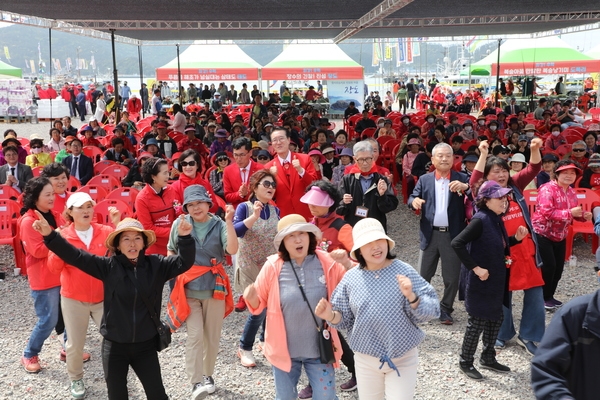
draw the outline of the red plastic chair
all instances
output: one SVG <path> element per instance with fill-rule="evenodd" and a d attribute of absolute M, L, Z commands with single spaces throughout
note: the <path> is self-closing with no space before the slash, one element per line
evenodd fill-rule
<path fill-rule="evenodd" d="M 109 192 L 121 186 L 121 183 L 115 176 L 102 174 L 94 177 L 88 181 L 88 185 L 102 186 Z"/>
<path fill-rule="evenodd" d="M 121 181 L 122 179 L 126 177 L 129 171 L 129 168 L 125 166 L 117 164 L 114 164 L 109 166 L 102 170 L 101 174 L 104 175 L 109 175 L 113 176 Z"/>
<path fill-rule="evenodd" d="M 135 200 L 140 191 L 132 187 L 121 187 L 116 189 L 115 189 L 106 195 L 106 199 L 120 200 L 128 204 L 131 210 L 135 213 Z"/>
<path fill-rule="evenodd" d="M 78 189 L 76 192 L 81 192 L 88 193 L 93 200 L 97 203 L 103 200 L 107 197 L 108 193 L 108 192 L 105 188 L 101 186 L 91 185 L 85 185 Z"/>
<path fill-rule="evenodd" d="M 555 151 L 560 159 L 562 159 L 567 153 L 571 152 L 571 144 L 566 144 L 559 146 Z"/>
<path fill-rule="evenodd" d="M 375 135 L 376 128 L 365 128 L 360 134 L 361 137 L 373 137 L 374 133 Z"/>
<path fill-rule="evenodd" d="M 24 250 L 20 240 L 18 221 L 20 214 L 19 212 L 21 207 L 16 201 L 8 199 L 0 199 L 0 245 L 11 245 L 14 251 L 15 263 L 16 267 L 21 269 L 21 275 L 27 275 L 27 268 Z"/>
<path fill-rule="evenodd" d="M 529 189 L 523 191 L 523 195 L 529 210 L 530 217 L 532 216 L 534 212 L 537 205 L 537 200 L 538 190 L 536 189 Z"/>
<path fill-rule="evenodd" d="M 566 246 L 565 259 L 569 259 L 572 253 L 574 236 L 578 233 L 582 233 L 587 242 L 587 235 L 592 235 L 592 237 L 596 236 L 594 230 L 594 223 L 591 221 L 581 222 L 574 219 L 572 224 L 569 228 L 566 240 Z M 584 212 L 592 212 L 592 202 L 600 202 L 600 196 L 594 191 L 590 189 L 580 188 L 575 189 L 579 203 L 582 207 Z"/>
<path fill-rule="evenodd" d="M 84 146 L 83 149 L 83 153 L 87 156 L 91 158 L 94 164 L 100 161 L 102 156 L 103 152 L 99 147 L 93 146 Z"/>
<path fill-rule="evenodd" d="M 128 204 L 121 200 L 110 199 L 106 199 L 96 204 L 94 209 L 96 216 L 96 222 L 102 224 L 110 226 L 115 227 L 110 218 L 109 207 L 116 207 L 121 213 L 121 219 L 128 217 L 132 217 L 133 213 Z"/>
<path fill-rule="evenodd" d="M 40 176 L 43 169 L 43 167 L 40 166 L 32 168 L 32 172 L 34 177 L 38 177 Z"/>
<path fill-rule="evenodd" d="M 112 165 L 116 165 L 116 161 L 106 160 L 102 160 L 95 164 L 94 165 L 94 174 L 97 175 L 101 174 L 103 170 Z"/>
<path fill-rule="evenodd" d="M 595 107 L 588 110 L 588 111 L 591 115 L 593 119 L 600 120 L 600 109 L 599 107 Z"/>
<path fill-rule="evenodd" d="M 21 194 L 15 189 L 11 186 L 5 185 L 0 185 L 0 199 L 7 200 L 12 200 L 16 201 L 19 197 Z"/>

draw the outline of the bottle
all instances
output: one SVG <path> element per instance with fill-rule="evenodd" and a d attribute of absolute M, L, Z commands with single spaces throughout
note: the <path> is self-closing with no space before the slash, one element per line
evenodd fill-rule
<path fill-rule="evenodd" d="M 577 266 L 577 257 L 575 255 L 571 255 L 569 259 L 569 267 L 573 268 Z"/>

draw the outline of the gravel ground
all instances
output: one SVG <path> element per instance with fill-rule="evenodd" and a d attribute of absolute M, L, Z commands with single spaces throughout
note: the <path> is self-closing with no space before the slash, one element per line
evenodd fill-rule
<path fill-rule="evenodd" d="M 498 361 L 511 367 L 512 371 L 506 375 L 483 370 L 485 379 L 479 382 L 468 379 L 458 370 L 458 356 L 467 321 L 463 303 L 456 301 L 454 314 L 455 324 L 451 326 L 440 325 L 436 320 L 422 326 L 427 335 L 420 347 L 420 361 L 415 399 L 534 399 L 530 384 L 530 356 L 513 341 L 507 342 L 507 347 L 498 353 Z M 35 320 L 28 284 L 25 278 L 11 276 L 14 264 L 10 247 L 0 245 L 0 271 L 6 272 L 6 280 L 0 283 L 0 296 L 3 300 L 0 309 L 0 348 L 4 349 L 0 356 L 0 399 L 69 399 L 69 381 L 64 363 L 59 362 L 60 340 L 53 334 L 46 342 L 40 356 L 44 369 L 38 375 L 28 375 L 21 366 L 19 360 Z M 218 359 L 214 376 L 218 390 L 209 399 L 269 399 L 274 397 L 274 387 L 270 364 L 255 348 L 257 367 L 250 369 L 241 366 L 236 351 L 247 313 L 233 313 L 225 320 Z M 557 292 L 557 299 L 566 302 L 575 297 L 597 290 L 597 282 L 593 270 L 595 260 L 590 250 L 590 244 L 577 237 L 573 250 L 578 259 L 578 267 L 566 268 Z M 166 391 L 172 399 L 185 399 L 190 397 L 191 388 L 185 375 L 184 362 L 186 332 L 185 326 L 174 335 L 171 346 L 159 354 Z M 388 217 L 389 234 L 396 241 L 398 258 L 416 266 L 418 259 L 418 217 L 402 205 Z M 100 357 L 101 336 L 91 321 L 85 349 L 92 354 L 92 360 L 85 365 L 85 379 L 88 399 L 107 399 Z M 46 134 L 49 122 L 37 124 L 10 124 L 20 136 L 26 137 L 35 132 Z M 145 399 L 142 387 L 132 370 L 129 376 L 130 399 Z M 515 318 L 518 329 L 523 292 L 516 292 L 513 297 Z M 351 377 L 343 366 L 336 376 L 338 385 Z M 441 296 L 443 286 L 439 272 L 431 282 Z M 339 392 L 339 399 L 358 399 L 356 393 Z M 303 376 L 299 385 L 304 385 L 307 379 Z M 547 312 L 547 323 L 553 315 Z"/>

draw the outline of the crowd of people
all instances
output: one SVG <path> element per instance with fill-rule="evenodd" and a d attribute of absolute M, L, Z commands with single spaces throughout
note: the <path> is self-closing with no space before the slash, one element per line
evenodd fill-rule
<path fill-rule="evenodd" d="M 84 345 L 90 315 L 102 336 L 102 360 L 109 399 L 127 398 L 127 371 L 131 365 L 150 399 L 167 399 L 157 355 L 168 343 L 167 333 L 187 326 L 184 367 L 193 400 L 203 399 L 228 383 L 214 378 L 224 317 L 233 312 L 249 311 L 236 353 L 245 368 L 256 368 L 255 348 L 272 364 L 276 399 L 335 399 L 337 387 L 344 391 L 358 390 L 360 399 L 413 398 L 417 378 L 418 346 L 425 334 L 417 325 L 436 318 L 442 325 L 453 325 L 456 296 L 464 300 L 469 319 L 461 350 L 457 349 L 458 369 L 471 379 L 483 379 L 473 360 L 482 333 L 481 368 L 502 373 L 511 368 L 496 361 L 496 350 L 514 338 L 527 353 L 537 356 L 545 331 L 545 312 L 560 309 L 559 292 L 569 226 L 574 221 L 591 221 L 592 213 L 579 206 L 573 186 L 600 184 L 600 154 L 596 154 L 600 125 L 587 123 L 585 133 L 560 118 L 570 113 L 570 103 L 556 113 L 540 100 L 541 117 L 496 109 L 478 117 L 431 109 L 412 114 L 385 111 L 380 103 L 361 112 L 351 103 L 344 128 L 334 132 L 335 125 L 304 102 L 299 108 L 292 101 L 285 110 L 265 105 L 259 92 L 247 108 L 225 112 L 211 102 L 195 103 L 205 95 L 193 90 L 188 96 L 193 102 L 184 108 L 175 103 L 167 113 L 160 102 L 150 102 L 152 116 L 140 120 L 139 114 L 123 112 L 122 120 L 111 123 L 95 116 L 76 130 L 68 116 L 54 122 L 48 139 L 35 135 L 26 144 L 10 129 L 3 134 L 0 183 L 12 187 L 23 209 L 19 224 L 37 321 L 20 361 L 27 372 L 38 373 L 43 342 L 55 330 L 64 337 L 60 358 L 66 360 L 72 398 L 85 397 L 83 363 L 91 358 Z M 99 162 L 128 169 L 120 184 L 138 193 L 127 218 L 120 219 L 124 210 L 110 209 L 110 221 L 96 222 L 95 201 L 86 191 L 69 192 L 67 183 L 73 179 L 85 187 Z M 409 207 L 420 214 L 420 255 L 416 269 L 395 257 L 395 241 L 389 236 L 387 215 L 399 207 L 398 181 Z M 513 320 L 511 292 L 524 291 L 521 321 L 517 334 Z M 440 260 L 444 291 L 440 300 L 430 283 Z M 523 194 L 529 188 L 538 188 L 537 205 L 533 213 Z M 338 386 L 335 376 L 341 360 L 352 376 Z M 169 282 L 169 301 L 161 304 L 164 283 Z M 310 385 L 297 389 L 302 369 Z M 437 83 L 431 82 L 429 95 L 435 96 Z M 397 140 L 394 150 L 385 150 L 390 140 Z M 155 88 L 155 98 L 161 98 L 163 86 Z M 165 311 L 166 323 L 158 318 Z"/>

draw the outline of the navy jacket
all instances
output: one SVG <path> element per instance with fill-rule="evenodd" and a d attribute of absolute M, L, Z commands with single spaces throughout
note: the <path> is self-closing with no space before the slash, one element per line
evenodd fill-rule
<path fill-rule="evenodd" d="M 599 395 L 598 388 L 598 371 L 600 371 L 600 290 L 594 293 L 575 298 L 556 312 L 549 325 L 532 361 L 531 373 L 532 379 L 532 384 L 536 398 L 541 400 L 566 399 L 597 399 Z"/>
<path fill-rule="evenodd" d="M 78 168 L 79 172 L 79 179 L 82 185 L 86 185 L 88 181 L 92 178 L 93 174 L 93 164 L 92 159 L 88 157 L 81 153 L 79 156 Z M 74 156 L 70 155 L 62 160 L 62 164 L 66 166 L 70 170 L 72 166 Z M 71 171 L 71 175 L 75 175 L 73 171 Z"/>
<path fill-rule="evenodd" d="M 435 171 L 421 176 L 418 181 L 414 190 L 408 200 L 408 204 L 411 209 L 413 200 L 418 197 L 426 201 L 421 208 L 420 220 L 420 249 L 425 250 L 430 242 L 433 230 L 433 223 L 435 212 Z M 464 203 L 464 193 L 461 197 L 455 192 L 451 191 L 447 209 L 449 225 L 449 231 L 452 239 L 456 237 L 465 227 L 466 223 Z M 468 183 L 469 179 L 466 174 L 451 170 L 450 177 L 450 182 L 457 180 L 464 183 Z"/>

